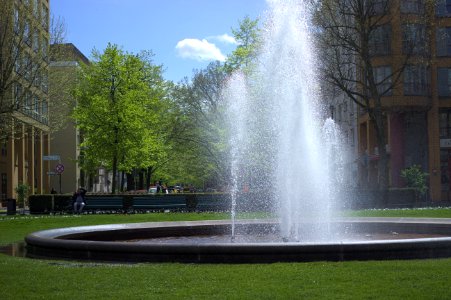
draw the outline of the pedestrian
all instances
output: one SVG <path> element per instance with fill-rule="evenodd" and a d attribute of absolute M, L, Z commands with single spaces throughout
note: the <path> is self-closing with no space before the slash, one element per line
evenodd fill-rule
<path fill-rule="evenodd" d="M 86 204 L 85 198 L 86 190 L 83 188 L 78 188 L 78 189 L 74 194 L 72 198 L 74 210 L 75 213 L 81 213 L 83 209 Z"/>

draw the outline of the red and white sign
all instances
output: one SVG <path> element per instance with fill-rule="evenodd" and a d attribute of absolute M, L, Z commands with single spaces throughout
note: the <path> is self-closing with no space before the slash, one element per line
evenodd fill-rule
<path fill-rule="evenodd" d="M 62 164 L 57 164 L 55 168 L 55 172 L 58 174 L 59 174 L 63 173 L 64 169 L 64 165 Z"/>

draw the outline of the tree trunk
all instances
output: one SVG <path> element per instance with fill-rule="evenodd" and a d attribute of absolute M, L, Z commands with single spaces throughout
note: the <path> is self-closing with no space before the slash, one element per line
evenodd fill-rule
<path fill-rule="evenodd" d="M 379 154 L 378 169 L 378 185 L 380 198 L 378 202 L 382 206 L 386 207 L 388 203 L 388 199 L 389 179 L 388 155 L 386 150 L 386 146 L 387 142 L 385 131 L 385 123 L 384 116 L 380 108 L 376 108 L 374 114 L 374 120 L 378 149 Z"/>
<path fill-rule="evenodd" d="M 151 184 L 151 178 L 153 170 L 154 169 L 150 166 L 147 168 L 146 181 L 147 188 L 149 188 Z"/>
<path fill-rule="evenodd" d="M 128 173 L 126 174 L 127 180 L 127 191 L 130 191 L 135 190 L 135 186 L 134 177 L 133 173 Z"/>
<path fill-rule="evenodd" d="M 117 174 L 116 176 L 117 170 L 117 157 L 116 150 L 113 156 L 113 164 L 112 173 L 113 171 L 112 178 L 112 194 L 115 194 L 116 190 L 116 181 Z"/>
<path fill-rule="evenodd" d="M 145 170 L 144 169 L 140 169 L 139 174 L 138 188 L 139 190 L 143 190 L 144 188 L 144 174 Z"/>

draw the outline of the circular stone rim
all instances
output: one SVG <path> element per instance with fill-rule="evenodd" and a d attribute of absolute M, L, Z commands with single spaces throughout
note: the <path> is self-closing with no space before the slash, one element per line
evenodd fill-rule
<path fill-rule="evenodd" d="M 186 243 L 169 244 L 147 243 L 134 243 L 111 241 L 85 240 L 79 239 L 88 236 L 105 237 L 117 234 L 138 234 L 142 232 L 156 232 L 162 235 L 185 230 L 209 230 L 213 228 L 225 228 L 232 223 L 227 220 L 171 222 L 156 222 L 87 226 L 53 229 L 35 232 L 28 235 L 25 239 L 27 246 L 27 256 L 33 258 L 40 258 L 82 260 L 113 262 L 173 262 L 196 263 L 261 263 L 284 262 L 329 261 L 437 258 L 451 257 L 451 219 L 407 218 L 342 218 L 333 221 L 339 224 L 347 224 L 358 227 L 367 226 L 374 228 L 389 230 L 413 230 L 435 234 L 448 235 L 444 237 L 421 238 L 413 239 L 356 241 L 344 242 L 307 244 L 295 243 L 211 243 L 200 244 Z M 260 224 L 277 225 L 275 220 L 241 220 L 237 223 L 252 226 Z"/>

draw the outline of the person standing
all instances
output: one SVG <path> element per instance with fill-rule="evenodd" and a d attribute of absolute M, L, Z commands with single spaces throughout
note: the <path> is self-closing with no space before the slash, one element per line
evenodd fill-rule
<path fill-rule="evenodd" d="M 85 198 L 86 190 L 82 188 L 79 188 L 74 194 L 72 198 L 73 202 L 74 212 L 77 213 L 81 213 L 83 209 L 86 204 Z"/>

